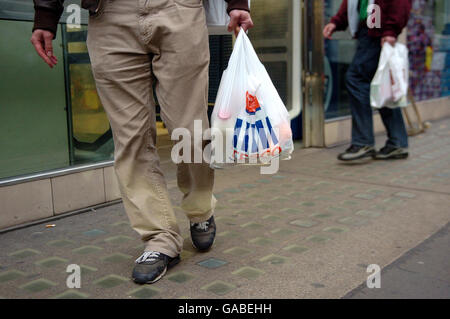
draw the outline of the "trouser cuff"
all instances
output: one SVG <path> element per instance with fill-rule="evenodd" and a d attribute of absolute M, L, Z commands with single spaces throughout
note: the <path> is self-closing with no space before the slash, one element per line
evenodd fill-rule
<path fill-rule="evenodd" d="M 190 222 L 195 223 L 200 223 L 206 221 L 211 218 L 214 214 L 214 212 L 215 211 L 211 210 L 206 213 L 202 215 L 198 214 L 194 214 L 194 216 L 189 216 L 189 215 L 193 213 L 188 213 L 188 219 L 189 217 Z"/>
<path fill-rule="evenodd" d="M 159 252 L 173 258 L 179 255 L 182 252 L 178 252 L 175 250 L 173 250 L 161 247 L 157 244 L 155 244 L 150 241 L 149 240 L 146 244 L 145 251 L 152 251 Z"/>

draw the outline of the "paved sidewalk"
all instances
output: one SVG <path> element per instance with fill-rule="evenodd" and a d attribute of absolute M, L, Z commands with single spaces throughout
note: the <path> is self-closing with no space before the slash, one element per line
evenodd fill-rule
<path fill-rule="evenodd" d="M 349 299 L 402 299 L 406 298 L 411 299 L 424 299 L 428 298 L 439 299 L 450 299 L 450 223 L 447 226 L 415 248 L 409 251 L 403 256 L 381 271 L 381 289 L 368 289 L 366 282 L 343 298 Z"/>
<path fill-rule="evenodd" d="M 372 161 L 349 165 L 338 163 L 335 156 L 346 146 L 329 149 L 297 149 L 291 161 L 283 162 L 279 173 L 273 176 L 261 176 L 257 167 L 242 167 L 218 172 L 215 192 L 219 200 L 216 215 L 218 234 L 214 249 L 206 253 L 198 253 L 191 247 L 187 219 L 177 206 L 176 211 L 183 234 L 186 239 L 181 263 L 155 285 L 137 286 L 129 280 L 135 258 L 141 254 L 143 245 L 130 227 L 121 204 L 54 221 L 55 228 L 45 228 L 45 224 L 0 234 L 0 297 L 7 298 L 274 298 L 340 298 L 365 282 L 367 264 L 377 264 L 384 268 L 446 226 L 450 220 L 450 119 L 435 123 L 428 133 L 411 139 L 411 158 L 405 161 L 384 162 Z M 70 264 L 79 264 L 82 268 L 82 289 L 67 289 L 65 268 Z M 179 205 L 181 195 L 176 186 L 174 165 L 162 154 L 164 166 L 174 204 Z M 379 147 L 384 141 L 384 137 L 379 137 Z"/>

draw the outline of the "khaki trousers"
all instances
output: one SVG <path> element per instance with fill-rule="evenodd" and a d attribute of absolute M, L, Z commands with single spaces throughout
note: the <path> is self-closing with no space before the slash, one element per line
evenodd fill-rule
<path fill-rule="evenodd" d="M 155 104 L 152 87 L 154 83 L 158 101 L 161 107 L 161 116 L 170 134 L 176 128 L 185 128 L 189 130 L 193 139 L 194 120 L 201 120 L 203 129 L 208 129 L 207 106 L 209 54 L 209 43 L 204 11 L 201 0 L 102 0 L 97 16 L 90 16 L 87 43 L 98 92 L 112 128 L 115 147 L 115 169 L 125 208 L 131 224 L 146 243 L 146 250 L 158 251 L 174 258 L 182 251 L 183 241 L 170 200 L 164 177 L 160 167 L 156 146 L 156 127 Z M 177 168 L 178 186 L 184 195 L 181 205 L 191 222 L 203 222 L 212 216 L 216 201 L 212 193 L 215 174 L 206 162 L 196 164 L 181 163 Z M 199 145 L 192 144 L 192 150 L 205 148 L 205 144 L 200 141 Z"/>

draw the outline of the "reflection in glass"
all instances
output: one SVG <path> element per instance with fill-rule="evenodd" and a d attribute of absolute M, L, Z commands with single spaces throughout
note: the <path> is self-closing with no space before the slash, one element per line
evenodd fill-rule
<path fill-rule="evenodd" d="M 332 40 L 325 39 L 325 59 L 324 63 L 325 81 L 325 93 L 324 102 L 326 119 L 337 118 L 335 117 L 345 116 L 350 114 L 349 103 L 349 98 L 345 82 L 345 75 L 355 53 L 357 44 L 348 31 L 344 32 L 336 32 L 333 36 Z M 338 11 L 342 1 L 330 0 L 325 1 L 324 19 L 325 23 L 329 22 L 332 16 L 334 16 Z"/>
<path fill-rule="evenodd" d="M 291 51 L 291 41 L 290 30 L 292 25 L 289 10 L 291 1 L 285 0 L 259 0 L 251 2 L 252 17 L 255 26 L 249 32 L 249 36 L 256 51 L 260 59 L 265 66 L 281 98 L 288 108 L 290 107 L 290 85 L 291 81 L 290 77 Z"/>
<path fill-rule="evenodd" d="M 108 120 L 97 93 L 86 45 L 87 27 L 83 26 L 80 28 L 68 28 L 64 25 L 64 40 L 67 64 L 66 66 L 70 96 L 69 104 L 71 110 L 70 114 L 71 118 L 71 152 L 72 165 L 109 160 L 113 159 L 114 148 L 111 129 Z"/>

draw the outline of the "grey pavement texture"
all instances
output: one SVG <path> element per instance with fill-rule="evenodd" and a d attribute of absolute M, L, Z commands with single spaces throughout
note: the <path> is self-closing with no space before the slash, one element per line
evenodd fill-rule
<path fill-rule="evenodd" d="M 0 234 L 0 297 L 7 298 L 341 298 L 365 282 L 368 275 L 366 271 L 367 265 L 376 264 L 383 268 L 391 264 L 446 226 L 450 221 L 450 119 L 434 123 L 427 133 L 411 139 L 410 159 L 402 161 L 364 161 L 350 165 L 339 163 L 335 158 L 346 146 L 329 149 L 301 149 L 298 144 L 291 161 L 282 161 L 280 171 L 274 175 L 261 175 L 258 167 L 245 166 L 217 171 L 214 191 L 219 201 L 216 211 L 217 238 L 213 249 L 206 253 L 195 252 L 190 243 L 188 221 L 179 206 L 181 195 L 176 186 L 175 167 L 168 156 L 170 148 L 161 149 L 162 166 L 185 243 L 181 262 L 155 285 L 137 286 L 129 279 L 134 261 L 142 252 L 144 246 L 128 222 L 122 203 L 51 222 L 57 227 L 47 228 L 42 224 Z M 82 267 L 81 289 L 68 289 L 66 267 L 70 264 L 78 264 Z M 431 262 L 427 276 L 442 268 Z M 377 138 L 379 148 L 384 142 L 384 135 Z M 443 272 L 439 277 L 448 282 L 448 273 Z M 439 290 L 441 286 L 431 284 L 427 287 Z M 446 261 L 433 257 L 429 256 L 437 263 Z"/>
<path fill-rule="evenodd" d="M 422 243 L 418 246 L 412 249 L 381 271 L 381 289 L 369 289 L 365 283 L 345 296 L 345 299 L 436 299 L 450 299 L 450 226 L 448 223 L 445 227 Z"/>

